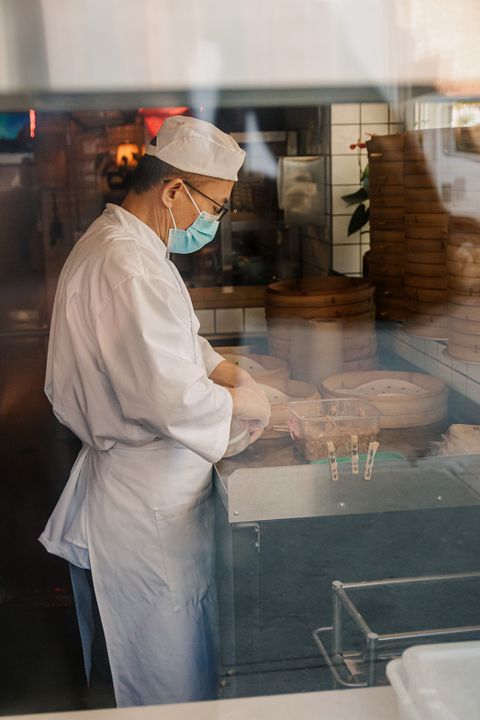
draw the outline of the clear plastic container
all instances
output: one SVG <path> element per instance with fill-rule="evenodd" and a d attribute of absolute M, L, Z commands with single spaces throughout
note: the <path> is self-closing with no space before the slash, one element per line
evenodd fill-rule
<path fill-rule="evenodd" d="M 380 425 L 380 412 L 372 405 L 366 401 L 355 398 L 338 398 L 321 400 L 303 401 L 290 403 L 289 408 L 288 427 L 294 443 L 297 448 L 306 459 L 310 461 L 324 458 L 328 456 L 327 441 L 333 441 L 336 457 L 346 457 L 350 455 L 352 446 L 352 436 L 358 436 L 358 453 L 367 453 L 371 442 L 375 441 Z"/>

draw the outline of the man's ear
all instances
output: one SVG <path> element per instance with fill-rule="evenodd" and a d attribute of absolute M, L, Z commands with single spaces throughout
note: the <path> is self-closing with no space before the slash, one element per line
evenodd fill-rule
<path fill-rule="evenodd" d="M 164 184 L 162 189 L 161 196 L 161 200 L 165 207 L 170 208 L 172 207 L 177 193 L 181 190 L 183 183 L 180 178 L 175 178 Z"/>

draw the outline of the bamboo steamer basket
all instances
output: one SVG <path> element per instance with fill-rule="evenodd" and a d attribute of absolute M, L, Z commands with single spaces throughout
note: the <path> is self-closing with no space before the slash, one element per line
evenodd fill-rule
<path fill-rule="evenodd" d="M 392 262 L 385 261 L 379 262 L 370 262 L 369 269 L 370 275 L 374 277 L 378 276 L 386 278 L 391 277 L 399 277 L 399 271 L 403 270 L 404 265 L 403 258 L 402 261 Z"/>
<path fill-rule="evenodd" d="M 370 184 L 369 189 L 369 197 L 379 201 L 383 200 L 388 201 L 389 198 L 395 198 L 404 202 L 405 195 L 404 191 L 403 180 L 402 183 L 398 185 L 392 185 L 386 186 L 379 184 Z"/>
<path fill-rule="evenodd" d="M 450 232 L 472 233 L 476 234 L 480 233 L 480 218 L 474 217 L 468 217 L 456 216 L 452 215 L 450 219 Z"/>
<path fill-rule="evenodd" d="M 414 337 L 420 337 L 430 339 L 446 341 L 448 338 L 448 331 L 447 327 L 439 326 L 432 324 L 426 324 L 418 321 L 412 322 L 409 320 L 404 326 L 405 333 Z"/>
<path fill-rule="evenodd" d="M 367 301 L 344 305 L 338 305 L 320 308 L 312 306 L 284 306 L 272 305 L 266 308 L 266 312 L 267 324 L 270 319 L 275 318 L 288 319 L 292 320 L 296 318 L 301 319 L 332 318 L 340 318 L 350 316 L 354 316 L 368 312 L 373 306 L 373 287 L 372 290 L 372 299 Z"/>
<path fill-rule="evenodd" d="M 461 246 L 449 245 L 447 249 L 447 263 L 453 262 L 457 263 L 480 264 L 480 245 L 476 248 Z"/>
<path fill-rule="evenodd" d="M 394 223 L 403 222 L 404 213 L 404 209 L 403 205 L 399 207 L 395 206 L 379 207 L 370 199 L 370 207 L 369 220 L 371 225 L 377 222 L 382 223 L 393 221 Z"/>
<path fill-rule="evenodd" d="M 359 360 L 344 362 L 343 368 L 345 372 L 354 371 L 372 370 L 376 367 L 377 363 L 377 357 L 376 355 L 369 358 Z"/>
<path fill-rule="evenodd" d="M 371 342 L 365 342 L 362 346 L 358 347 L 344 348 L 343 355 L 344 362 L 352 362 L 356 360 L 360 360 L 372 357 L 376 355 L 377 350 L 377 346 L 376 339 Z"/>
<path fill-rule="evenodd" d="M 449 246 L 464 247 L 468 247 L 475 248 L 480 247 L 480 233 L 476 233 L 458 232 L 450 231 L 448 239 Z"/>
<path fill-rule="evenodd" d="M 406 286 L 405 289 L 405 293 L 407 298 L 423 303 L 444 303 L 447 297 L 447 294 L 445 290 L 433 290 L 417 288 Z"/>
<path fill-rule="evenodd" d="M 409 262 L 408 257 L 405 266 L 405 273 L 409 278 L 412 276 L 418 276 L 424 278 L 435 278 L 439 277 L 441 278 L 445 276 L 445 263 L 430 264 Z"/>
<path fill-rule="evenodd" d="M 380 135 L 374 134 L 367 143 L 368 152 L 376 152 L 389 157 L 391 152 L 403 151 L 406 136 L 405 133 L 390 133 L 392 134 Z"/>
<path fill-rule="evenodd" d="M 445 212 L 445 204 L 440 200 L 432 200 L 428 201 L 424 200 L 420 200 L 414 201 L 410 199 L 406 201 L 406 205 L 409 213 L 428 214 L 437 214 Z"/>
<path fill-rule="evenodd" d="M 442 240 L 446 242 L 449 238 L 448 228 L 433 227 L 429 227 L 418 225 L 410 225 L 405 230 L 405 237 L 409 239 L 436 240 Z"/>
<path fill-rule="evenodd" d="M 465 307 L 480 308 L 480 296 L 464 294 L 452 291 L 450 291 L 448 296 L 449 298 L 449 303 L 461 307 Z"/>
<path fill-rule="evenodd" d="M 472 278 L 476 278 L 480 277 L 480 265 L 472 261 L 456 261 L 449 259 L 447 261 L 447 270 L 449 274 L 458 277 Z"/>
<path fill-rule="evenodd" d="M 449 223 L 449 214 L 445 212 L 431 213 L 409 213 L 408 208 L 405 214 L 406 234 L 408 236 L 408 228 L 412 225 L 423 225 L 429 228 L 437 227 L 447 231 Z"/>
<path fill-rule="evenodd" d="M 437 176 L 440 168 L 439 164 L 429 157 L 424 156 L 424 157 L 418 160 L 406 160 L 404 163 L 404 171 L 406 176 L 414 175 L 421 176 L 427 174 Z"/>
<path fill-rule="evenodd" d="M 480 294 L 480 278 L 472 277 L 460 277 L 449 275 L 447 280 L 449 290 L 459 291 L 465 294 Z"/>
<path fill-rule="evenodd" d="M 371 185 L 397 186 L 403 183 L 403 168 L 401 163 L 396 164 L 399 166 L 396 172 L 394 174 L 389 168 L 388 172 L 383 166 L 388 164 L 383 162 L 382 167 L 372 165 L 370 168 L 370 181 Z"/>
<path fill-rule="evenodd" d="M 395 194 L 389 195 L 372 193 L 369 188 L 369 195 L 371 203 L 373 204 L 375 209 L 386 209 L 391 208 L 397 210 L 403 210 L 405 205 L 405 200 L 404 195 L 400 194 Z"/>
<path fill-rule="evenodd" d="M 463 360 L 464 362 L 468 362 L 480 364 L 480 342 L 478 347 L 474 348 L 457 345 L 449 341 L 448 346 L 448 354 L 453 357 L 457 359 Z"/>
<path fill-rule="evenodd" d="M 324 380 L 322 390 L 327 397 L 361 397 L 374 405 L 381 413 L 380 428 L 396 428 L 422 426 L 438 422 L 447 415 L 448 388 L 442 380 L 422 373 L 395 372 L 389 371 L 375 371 L 373 372 L 352 372 L 331 376 Z M 367 384 L 371 385 L 367 391 L 357 390 Z"/>
<path fill-rule="evenodd" d="M 405 286 L 423 289 L 447 290 L 447 279 L 446 272 L 444 277 L 423 277 L 414 275 L 410 275 L 405 278 Z"/>
<path fill-rule="evenodd" d="M 480 336 L 470 334 L 461 332 L 454 330 L 450 325 L 448 336 L 449 343 L 467 348 L 472 348 L 476 350 L 480 351 Z"/>
<path fill-rule="evenodd" d="M 430 252 L 413 251 L 409 248 L 406 253 L 408 263 L 421 266 L 426 265 L 440 265 L 444 270 L 445 266 L 446 252 L 442 250 L 435 252 Z"/>
<path fill-rule="evenodd" d="M 448 312 L 450 321 L 467 321 L 473 323 L 480 323 L 480 306 L 475 306 L 459 305 L 449 301 L 448 306 Z M 480 299 L 479 295 L 477 299 Z"/>
<path fill-rule="evenodd" d="M 404 166 L 403 157 L 398 160 L 389 160 L 382 158 L 383 162 L 373 162 L 369 168 L 369 174 L 370 178 L 375 177 L 375 178 L 387 176 L 400 176 L 401 180 L 397 183 L 400 187 L 402 184 L 403 170 Z M 372 170 L 374 174 L 372 177 Z"/>
<path fill-rule="evenodd" d="M 289 380 L 286 389 L 285 393 L 288 397 L 287 403 L 283 402 L 278 403 L 276 402 L 271 403 L 271 415 L 269 423 L 267 427 L 262 435 L 262 439 L 274 439 L 283 437 L 289 434 L 287 423 L 288 417 L 288 402 L 301 401 L 313 400 L 320 399 L 320 395 L 317 389 L 314 385 L 300 381 L 294 380 Z"/>
<path fill-rule="evenodd" d="M 410 255 L 418 254 L 443 253 L 443 259 L 445 259 L 445 253 L 447 244 L 446 240 L 434 240 L 429 239 L 425 240 L 416 238 L 414 239 L 407 238 L 405 242 L 405 252 Z"/>
<path fill-rule="evenodd" d="M 426 173 L 424 168 L 422 173 L 412 173 L 405 172 L 403 180 L 404 180 L 404 185 L 406 189 L 411 188 L 433 189 L 437 189 L 437 183 L 436 178 L 427 172 Z"/>
<path fill-rule="evenodd" d="M 396 300 L 403 301 L 406 296 L 405 289 L 403 286 L 393 287 L 383 287 L 379 286 L 377 289 L 377 299 L 383 302 L 387 300 L 390 301 Z"/>
<path fill-rule="evenodd" d="M 285 393 L 286 391 L 289 375 L 288 365 L 285 360 L 280 358 L 269 355 L 220 352 L 223 349 L 218 347 L 217 352 L 228 359 L 235 364 L 243 364 L 241 357 L 245 363 L 245 368 L 257 383 L 275 387 Z M 249 370 L 248 365 L 248 360 L 253 361 L 253 364 L 262 366 L 263 370 Z M 232 359 L 238 356 L 238 361 Z"/>
<path fill-rule="evenodd" d="M 404 279 L 403 275 L 401 276 L 391 276 L 387 278 L 380 276 L 375 277 L 375 286 L 377 291 L 390 290 L 399 291 L 404 285 Z"/>
<path fill-rule="evenodd" d="M 430 188 L 405 188 L 404 192 L 405 202 L 407 203 L 428 202 L 426 203 L 432 202 L 437 203 L 440 201 L 439 194 L 436 189 Z"/>
<path fill-rule="evenodd" d="M 419 302 L 408 298 L 405 305 L 410 313 L 422 315 L 428 315 L 444 317 L 446 316 L 448 311 L 446 299 L 442 302 Z"/>
<path fill-rule="evenodd" d="M 376 229 L 371 229 L 370 236 L 371 234 L 371 239 L 375 242 L 402 243 L 404 242 L 405 234 L 404 229 L 398 230 L 392 230 L 387 228 L 383 229 Z"/>
<path fill-rule="evenodd" d="M 466 334 L 469 334 L 480 338 L 480 320 L 478 321 L 465 320 L 450 316 L 448 326 L 449 332 L 451 330 Z"/>

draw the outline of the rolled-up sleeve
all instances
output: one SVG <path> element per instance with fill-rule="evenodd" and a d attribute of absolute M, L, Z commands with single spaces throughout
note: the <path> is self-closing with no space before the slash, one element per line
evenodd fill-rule
<path fill-rule="evenodd" d="M 133 276 L 116 287 L 108 301 L 96 314 L 96 333 L 103 370 L 106 374 L 125 418 L 138 423 L 161 435 L 174 439 L 210 462 L 216 462 L 222 457 L 228 444 L 232 411 L 232 399 L 228 391 L 209 380 L 205 365 L 195 362 L 195 344 L 189 311 L 180 292 L 162 280 L 141 276 Z M 214 362 L 213 355 L 218 355 L 210 347 L 209 362 Z"/>

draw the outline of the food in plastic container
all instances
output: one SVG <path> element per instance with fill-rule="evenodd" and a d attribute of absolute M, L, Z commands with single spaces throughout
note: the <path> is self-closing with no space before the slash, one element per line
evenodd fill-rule
<path fill-rule="evenodd" d="M 345 457 L 350 456 L 352 449 L 352 437 L 356 436 L 359 453 L 367 453 L 371 442 L 375 441 L 380 425 L 379 421 L 380 413 L 374 406 L 367 402 L 356 398 L 329 399 L 294 402 L 289 405 L 288 427 L 295 446 L 307 460 L 312 461 L 328 457 L 329 453 L 327 443 L 333 442 L 336 457 Z"/>

